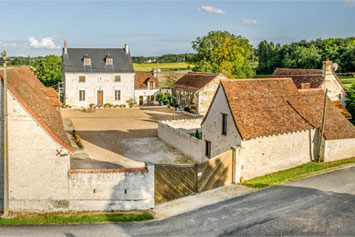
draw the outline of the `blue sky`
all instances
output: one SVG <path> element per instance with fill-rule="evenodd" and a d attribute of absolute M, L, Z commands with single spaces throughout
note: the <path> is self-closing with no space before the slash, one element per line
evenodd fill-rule
<path fill-rule="evenodd" d="M 251 0 L 247 1 L 181 1 L 151 1 L 147 0 L 139 1 L 68 1 L 64 0 L 60 1 L 4 1 L 0 0 L 0 8 L 2 22 L 0 26 L 0 50 L 6 49 L 10 56 L 29 55 L 34 56 L 52 54 L 60 55 L 64 40 L 68 40 L 68 47 L 123 47 L 126 42 L 130 45 L 132 56 L 152 56 L 170 53 L 177 53 L 192 52 L 191 43 L 196 37 L 204 35 L 213 30 L 225 30 L 249 39 L 252 44 L 256 45 L 263 39 L 283 44 L 303 39 L 330 38 L 355 36 L 355 0 L 312 1 L 288 0 L 269 1 L 265 0 L 255 1 Z"/>

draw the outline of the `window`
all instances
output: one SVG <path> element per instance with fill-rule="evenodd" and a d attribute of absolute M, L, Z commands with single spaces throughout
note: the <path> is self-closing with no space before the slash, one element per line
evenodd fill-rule
<path fill-rule="evenodd" d="M 113 65 L 113 58 L 107 57 L 106 60 L 106 65 Z"/>
<path fill-rule="evenodd" d="M 121 76 L 117 75 L 115 77 L 115 82 L 120 82 L 121 80 Z"/>
<path fill-rule="evenodd" d="M 85 90 L 79 90 L 79 101 L 85 101 Z"/>
<path fill-rule="evenodd" d="M 89 58 L 85 57 L 84 60 L 84 65 L 91 65 L 91 58 Z"/>
<path fill-rule="evenodd" d="M 211 158 L 211 142 L 210 142 L 206 140 L 205 141 L 205 156 L 209 158 Z"/>
<path fill-rule="evenodd" d="M 120 101 L 121 99 L 120 90 L 115 90 L 115 99 L 116 101 Z"/>
<path fill-rule="evenodd" d="M 222 112 L 222 135 L 226 135 L 225 136 L 227 135 L 227 114 L 223 114 Z"/>
<path fill-rule="evenodd" d="M 85 82 L 86 79 L 85 76 L 79 76 L 79 82 Z"/>
<path fill-rule="evenodd" d="M 148 100 L 151 102 L 154 102 L 154 95 L 150 96 L 148 96 Z"/>
<path fill-rule="evenodd" d="M 154 89 L 154 82 L 148 82 L 148 90 L 150 90 Z"/>

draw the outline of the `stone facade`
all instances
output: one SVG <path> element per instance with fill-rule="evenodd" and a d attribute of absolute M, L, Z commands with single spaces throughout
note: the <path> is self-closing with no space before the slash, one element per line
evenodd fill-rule
<path fill-rule="evenodd" d="M 348 158 L 355 157 L 355 139 L 353 138 L 351 139 L 346 139 L 330 140 L 326 140 L 324 143 L 324 150 L 322 150 L 322 159 L 326 162 L 344 159 Z"/>
<path fill-rule="evenodd" d="M 201 125 L 201 119 L 185 119 L 187 120 L 159 121 L 158 128 L 158 135 L 163 141 L 179 150 L 184 154 L 194 159 L 199 162 L 204 159 L 203 154 L 203 142 L 202 140 L 190 135 L 189 133 L 195 133 L 196 129 L 201 131 L 200 123 Z"/>
<path fill-rule="evenodd" d="M 78 108 L 85 107 L 89 107 L 90 104 L 98 104 L 98 91 L 103 91 L 103 104 L 108 103 L 115 105 L 126 104 L 127 100 L 134 98 L 135 94 L 134 85 L 134 73 L 70 73 L 66 72 L 64 76 L 65 94 L 64 103 L 72 106 Z M 81 101 L 79 99 L 79 91 L 84 89 L 85 93 L 85 100 Z M 116 101 L 115 94 L 116 89 L 120 91 L 120 98 Z M 85 82 L 79 82 L 79 76 L 85 76 Z M 116 76 L 120 76 L 121 78 L 119 82 L 114 81 Z"/>
<path fill-rule="evenodd" d="M 135 89 L 134 95 L 135 93 L 135 99 L 138 105 L 148 105 L 149 103 L 158 104 L 158 103 L 156 100 L 156 96 L 160 93 L 160 89 L 159 88 L 156 88 L 152 89 Z M 153 95 L 154 100 L 152 102 L 151 98 Z M 140 99 L 141 98 L 143 99 Z"/>
<path fill-rule="evenodd" d="M 345 108 L 346 104 L 346 92 L 344 88 L 332 68 L 332 62 L 330 61 L 327 61 L 323 62 L 323 74 L 322 76 L 324 80 L 324 84 L 323 82 L 322 87 L 323 90 L 328 89 L 328 97 L 333 101 L 338 101 L 338 100 L 342 103 Z"/>
<path fill-rule="evenodd" d="M 69 192 L 70 204 L 69 209 L 73 211 L 103 211 L 126 210 L 145 210 L 154 208 L 154 164 L 146 164 L 146 168 L 145 171 L 124 172 L 104 172 L 92 170 L 94 172 L 90 172 L 71 170 L 69 173 Z"/>

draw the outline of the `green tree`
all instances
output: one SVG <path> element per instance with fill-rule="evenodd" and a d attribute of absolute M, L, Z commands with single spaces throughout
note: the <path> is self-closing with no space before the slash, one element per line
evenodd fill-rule
<path fill-rule="evenodd" d="M 211 31 L 206 36 L 198 37 L 192 44 L 193 49 L 198 53 L 189 61 L 195 65 L 194 71 L 221 73 L 230 78 L 236 77 L 239 78 L 251 77 L 255 75 L 255 72 L 253 68 L 254 62 L 254 58 L 252 46 L 249 43 L 249 41 L 241 36 L 236 36 L 226 31 Z"/>
<path fill-rule="evenodd" d="M 311 45 L 308 47 L 296 45 L 291 44 L 289 52 L 284 56 L 283 63 L 284 67 L 289 68 L 302 68 L 311 69 L 318 68 L 322 60 L 317 48 L 313 45 Z"/>
<path fill-rule="evenodd" d="M 43 84 L 48 87 L 52 87 L 57 88 L 59 82 L 63 81 L 62 80 L 62 62 L 61 57 L 53 55 L 49 55 L 43 58 L 39 58 L 35 59 L 32 65 L 32 71 Z"/>
<path fill-rule="evenodd" d="M 355 126 L 355 82 L 353 82 L 350 88 L 347 89 L 346 109 L 351 113 L 352 117 L 351 121 Z"/>

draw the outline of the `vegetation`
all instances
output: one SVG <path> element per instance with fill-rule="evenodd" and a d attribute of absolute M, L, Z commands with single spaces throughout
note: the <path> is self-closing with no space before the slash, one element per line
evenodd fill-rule
<path fill-rule="evenodd" d="M 111 213 L 83 213 L 61 214 L 45 214 L 47 215 L 36 214 L 18 215 L 12 218 L 0 219 L 0 225 L 31 225 L 54 224 L 76 224 L 107 223 L 122 222 L 152 220 L 153 216 L 149 213 L 145 212 L 137 213 L 125 213 L 113 212 Z"/>
<path fill-rule="evenodd" d="M 172 102 L 172 98 L 171 94 L 167 93 L 160 93 L 156 95 L 156 101 L 160 102 L 159 103 L 159 105 L 166 105 L 170 106 Z"/>
<path fill-rule="evenodd" d="M 199 135 L 198 139 L 202 139 L 202 132 L 199 132 Z M 190 136 L 196 137 L 196 133 L 189 133 Z"/>
<path fill-rule="evenodd" d="M 286 182 L 290 182 L 299 179 L 307 177 L 315 174 L 318 172 L 326 170 L 332 168 L 341 166 L 346 164 L 355 163 L 355 158 L 351 158 L 349 159 L 342 160 L 331 162 L 324 162 L 320 163 L 316 162 L 312 162 L 293 168 L 282 171 L 277 172 L 260 177 L 254 178 L 254 179 L 243 182 L 243 185 L 256 188 L 261 188 L 271 186 L 275 186 Z"/>
<path fill-rule="evenodd" d="M 157 57 L 154 56 L 150 57 L 136 56 L 132 56 L 132 62 L 135 63 L 141 64 L 146 62 L 146 61 L 150 59 L 156 61 L 157 61 L 160 63 L 175 63 L 188 61 L 193 55 L 192 53 L 187 53 L 183 54 L 167 54 Z"/>
<path fill-rule="evenodd" d="M 74 130 L 73 129 L 72 133 L 74 137 L 75 141 L 80 149 L 84 148 L 84 147 L 81 141 L 81 138 L 78 133 Z"/>
<path fill-rule="evenodd" d="M 318 69 L 322 68 L 322 61 L 328 58 L 339 65 L 338 72 L 355 72 L 355 37 L 347 38 L 325 39 L 326 40 L 319 39 L 312 41 L 307 41 L 303 40 L 299 42 L 293 42 L 282 46 L 265 40 L 259 43 L 256 49 L 256 55 L 258 58 L 258 65 L 256 69 L 258 74 L 271 74 L 277 67 L 290 68 L 301 68 Z"/>
<path fill-rule="evenodd" d="M 136 98 L 130 98 L 130 99 L 126 101 L 129 107 L 130 108 L 135 107 L 133 106 L 137 105 L 137 103 L 135 99 Z"/>
<path fill-rule="evenodd" d="M 347 90 L 346 108 L 351 114 L 352 116 L 352 119 L 350 120 L 355 126 L 355 80 Z"/>
<path fill-rule="evenodd" d="M 163 71 L 189 70 L 191 66 L 188 63 L 184 62 L 180 62 L 176 63 L 161 63 L 155 64 L 157 63 L 144 64 L 140 64 L 134 63 L 133 66 L 135 71 L 153 71 L 153 69 L 158 68 L 159 68 Z"/>
<path fill-rule="evenodd" d="M 206 36 L 198 37 L 192 44 L 193 49 L 197 51 L 197 54 L 189 61 L 195 65 L 194 71 L 221 73 L 230 78 L 234 77 L 239 78 L 251 77 L 255 75 L 253 67 L 254 62 L 253 51 L 252 47 L 249 43 L 249 41 L 241 36 L 237 36 L 226 31 L 211 31 Z"/>
<path fill-rule="evenodd" d="M 32 65 L 31 69 L 33 72 L 37 77 L 45 86 L 50 87 L 57 89 L 58 85 L 59 84 L 57 83 L 62 81 L 62 61 L 61 57 L 53 55 L 48 55 L 47 57 L 35 59 Z"/>

